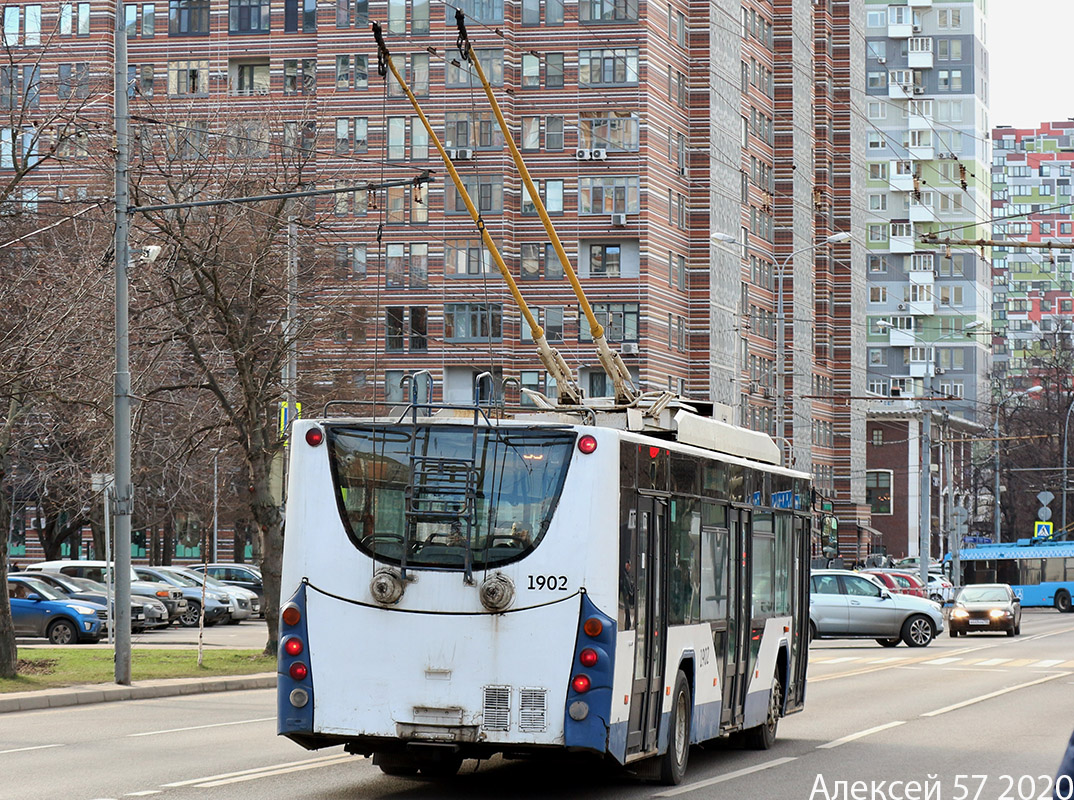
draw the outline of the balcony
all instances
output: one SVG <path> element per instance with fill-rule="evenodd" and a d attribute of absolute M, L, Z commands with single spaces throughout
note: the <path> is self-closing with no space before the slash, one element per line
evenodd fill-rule
<path fill-rule="evenodd" d="M 908 149 L 908 153 L 911 159 L 917 161 L 930 161 L 935 159 L 935 147 L 930 145 L 928 146 L 915 146 L 911 145 Z"/>
<path fill-rule="evenodd" d="M 910 69 L 930 69 L 934 66 L 933 41 L 931 37 L 911 37 L 908 43 L 908 65 Z"/>
<path fill-rule="evenodd" d="M 933 222 L 938 220 L 937 212 L 934 206 L 915 202 L 911 202 L 909 210 L 909 217 L 911 221 L 916 223 Z"/>
<path fill-rule="evenodd" d="M 896 161 L 892 161 L 889 166 L 890 184 L 892 190 L 908 192 L 914 190 L 914 177 L 912 171 L 907 168 L 908 162 Z"/>
<path fill-rule="evenodd" d="M 909 39 L 914 33 L 914 26 L 911 21 L 901 22 L 891 22 L 889 19 L 888 34 L 888 38 L 896 38 Z"/>
<path fill-rule="evenodd" d="M 911 347 L 917 341 L 914 330 L 904 330 L 893 327 L 889 329 L 889 338 L 888 345 L 895 347 Z"/>
<path fill-rule="evenodd" d="M 893 233 L 889 239 L 889 251 L 896 254 L 912 254 L 915 250 L 915 243 L 913 234 L 911 233 L 897 235 Z"/>
<path fill-rule="evenodd" d="M 889 81 L 888 90 L 889 98 L 903 100 L 910 99 L 914 96 L 913 85 Z"/>
<path fill-rule="evenodd" d="M 907 5 L 912 8 L 931 8 L 933 4 L 932 0 L 908 0 Z"/>
<path fill-rule="evenodd" d="M 907 276 L 909 281 L 912 285 L 933 287 L 935 280 L 935 274 L 932 268 L 926 269 L 920 269 L 916 270 L 912 269 L 907 272 Z M 911 264 L 918 259 L 922 254 L 914 254 Z M 931 294 L 933 289 L 921 290 Z"/>

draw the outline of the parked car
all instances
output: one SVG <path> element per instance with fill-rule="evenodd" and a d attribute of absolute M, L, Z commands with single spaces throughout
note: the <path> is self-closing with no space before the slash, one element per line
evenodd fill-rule
<path fill-rule="evenodd" d="M 132 591 L 132 601 L 142 603 L 145 616 L 145 628 L 153 628 L 167 626 L 170 621 L 168 606 L 159 598 L 154 595 L 146 594 L 137 594 Z M 103 583 L 80 577 L 61 575 L 65 579 L 84 587 L 89 591 L 103 592 L 107 590 Z M 147 582 L 135 581 L 132 586 L 143 585 Z M 38 576 L 48 573 L 39 572 Z M 151 589 L 157 584 L 150 584 Z"/>
<path fill-rule="evenodd" d="M 140 579 L 160 581 L 179 589 L 182 593 L 188 608 L 179 620 L 182 625 L 188 627 L 197 627 L 202 613 L 202 587 L 194 580 L 184 575 L 179 569 L 170 567 L 149 567 L 138 565 L 133 568 Z M 230 595 L 206 588 L 204 595 L 205 606 L 204 617 L 205 625 L 210 626 L 230 618 L 232 601 Z"/>
<path fill-rule="evenodd" d="M 47 584 L 32 577 L 21 577 L 9 576 L 7 586 L 15 635 L 46 638 L 53 644 L 96 643 L 105 633 L 107 611 L 104 606 L 81 600 L 70 600 Z"/>
<path fill-rule="evenodd" d="M 85 601 L 105 607 L 112 605 L 114 611 L 114 596 L 103 584 L 99 584 L 99 590 L 80 585 L 81 579 L 56 573 L 40 571 L 35 573 L 15 573 L 8 577 L 28 577 L 42 582 L 54 589 L 68 601 Z M 146 625 L 146 609 L 141 601 L 132 597 L 130 605 L 131 609 L 131 630 L 140 632 Z"/>
<path fill-rule="evenodd" d="M 200 572 L 207 572 L 210 576 L 226 584 L 240 586 L 256 593 L 258 597 L 261 611 L 260 616 L 264 617 L 265 600 L 263 582 L 261 572 L 256 566 L 244 564 L 211 563 L 207 565 L 199 564 L 190 565 L 190 569 Z"/>
<path fill-rule="evenodd" d="M 902 641 L 911 647 L 927 646 L 943 628 L 944 620 L 940 605 L 929 600 L 905 594 L 894 594 L 867 574 L 843 570 L 814 570 L 811 577 L 810 598 L 810 638 L 875 638 L 882 646 L 893 647 Z"/>
<path fill-rule="evenodd" d="M 243 620 L 261 614 L 260 601 L 256 593 L 240 586 L 226 584 L 202 573 L 188 568 L 176 568 L 180 573 L 201 585 L 204 581 L 208 589 L 221 593 L 227 593 L 233 598 L 232 609 L 229 624 L 237 624 Z"/>
<path fill-rule="evenodd" d="M 186 602 L 181 591 L 167 584 L 141 581 L 132 568 L 131 575 L 131 595 L 154 597 L 167 606 L 169 623 L 179 620 L 187 610 Z M 39 571 L 54 572 L 89 579 L 105 584 L 108 562 L 101 560 L 59 560 L 34 563 L 25 568 L 26 572 Z"/>
<path fill-rule="evenodd" d="M 927 596 L 927 592 L 919 577 L 906 571 L 886 568 L 872 569 L 863 571 L 881 579 L 881 583 L 894 592 L 923 598 Z"/>
<path fill-rule="evenodd" d="M 954 591 L 954 587 L 951 581 L 945 576 L 941 574 L 930 572 L 928 586 L 929 599 L 942 604 L 951 600 Z"/>
<path fill-rule="evenodd" d="M 949 631 L 951 637 L 979 631 L 1006 631 L 1008 636 L 1016 636 L 1020 634 L 1020 626 L 1022 611 L 1020 601 L 1008 584 L 971 584 L 961 588 L 955 598 L 950 612 Z"/>

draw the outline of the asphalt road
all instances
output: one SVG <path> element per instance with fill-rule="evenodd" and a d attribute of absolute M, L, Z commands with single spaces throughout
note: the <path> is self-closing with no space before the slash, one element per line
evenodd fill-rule
<path fill-rule="evenodd" d="M 0 798 L 15 800 L 79 800 L 155 796 L 175 800 L 407 798 L 628 798 L 681 797 L 700 800 L 727 798 L 807 800 L 836 795 L 838 781 L 884 782 L 878 794 L 864 793 L 869 799 L 915 797 L 909 781 L 938 781 L 943 800 L 1033 800 L 1043 798 L 1074 721 L 1074 616 L 1032 609 L 1025 614 L 1022 637 L 979 635 L 955 640 L 944 636 L 925 649 L 883 649 L 871 641 L 819 641 L 812 647 L 806 712 L 782 720 L 776 745 L 767 752 L 742 751 L 722 742 L 693 749 L 686 783 L 673 789 L 644 783 L 616 770 L 563 760 L 466 762 L 460 775 L 449 782 L 388 778 L 366 759 L 344 755 L 339 749 L 310 753 L 274 735 L 274 691 L 254 691 L 116 703 L 4 715 L 0 720 Z"/>

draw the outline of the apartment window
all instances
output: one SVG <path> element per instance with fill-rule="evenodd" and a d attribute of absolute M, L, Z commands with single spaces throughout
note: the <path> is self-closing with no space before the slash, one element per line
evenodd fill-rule
<path fill-rule="evenodd" d="M 599 244 L 590 246 L 589 273 L 591 277 L 620 277 L 621 246 L 617 244 Z"/>
<path fill-rule="evenodd" d="M 406 187 L 402 186 L 391 186 L 386 188 L 386 223 L 391 224 L 402 224 L 406 222 Z"/>
<path fill-rule="evenodd" d="M 961 9 L 939 9 L 937 22 L 939 29 L 959 29 L 961 26 Z"/>
<path fill-rule="evenodd" d="M 58 65 L 58 72 L 57 95 L 60 100 L 67 99 L 72 97 L 85 98 L 89 96 L 89 64 L 84 62 L 75 64 L 65 63 Z M 4 70 L 0 70 L 1 77 Z"/>
<path fill-rule="evenodd" d="M 890 515 L 892 511 L 891 484 L 892 476 L 891 471 L 882 470 L 866 471 L 866 501 L 870 506 L 873 514 L 884 515 Z"/>
<path fill-rule="evenodd" d="M 204 96 L 208 94 L 208 60 L 181 60 L 169 62 L 168 67 L 168 93 L 172 96 Z"/>
<path fill-rule="evenodd" d="M 493 86 L 503 86 L 503 49 L 486 49 L 471 51 L 476 53 L 481 67 L 489 84 Z M 464 61 L 458 51 L 450 51 L 446 72 L 446 86 L 451 87 L 465 87 L 471 85 L 471 72 L 468 63 Z M 473 85 L 481 86 L 475 74 L 472 78 Z"/>
<path fill-rule="evenodd" d="M 268 60 L 254 62 L 233 62 L 231 66 L 231 73 L 232 91 L 233 95 L 248 96 L 258 94 L 268 94 L 270 89 L 270 68 Z"/>
<path fill-rule="evenodd" d="M 579 215 L 595 215 L 617 213 L 640 213 L 639 177 L 581 177 L 579 181 Z"/>
<path fill-rule="evenodd" d="M 5 47 L 16 47 L 19 43 L 19 37 L 21 13 L 21 7 L 10 5 L 3 8 L 3 14 L 2 45 Z"/>
<path fill-rule="evenodd" d="M 887 144 L 882 134 L 875 132 L 870 132 L 868 135 L 868 147 L 871 149 L 881 149 L 886 148 Z"/>
<path fill-rule="evenodd" d="M 209 31 L 209 17 L 210 5 L 209 0 L 169 0 L 169 35 L 207 35 Z"/>
<path fill-rule="evenodd" d="M 557 52 L 545 54 L 545 84 L 547 88 L 558 88 L 564 86 L 564 53 Z"/>
<path fill-rule="evenodd" d="M 868 241 L 874 243 L 879 243 L 887 241 L 887 226 L 882 223 L 867 224 L 867 229 Z"/>
<path fill-rule="evenodd" d="M 428 133 L 423 125 L 416 124 L 412 126 L 411 137 L 411 158 L 415 160 L 427 160 L 429 157 L 429 140 Z"/>
<path fill-rule="evenodd" d="M 606 338 L 610 342 L 638 341 L 638 330 L 639 308 L 638 304 L 622 303 L 594 303 L 592 309 L 596 319 L 605 329 Z M 592 335 L 586 315 L 580 315 L 579 338 L 580 342 L 592 341 Z"/>
<path fill-rule="evenodd" d="M 868 197 L 870 211 L 884 211 L 888 208 L 887 195 L 883 194 L 870 194 Z"/>
<path fill-rule="evenodd" d="M 387 137 L 388 143 L 387 156 L 389 160 L 402 160 L 406 158 L 406 141 L 407 117 L 389 117 L 387 121 L 388 125 Z"/>
<path fill-rule="evenodd" d="M 467 20 L 475 22 L 488 24 L 493 23 L 500 23 L 504 22 L 503 0 L 458 0 L 446 6 L 446 20 L 450 26 L 455 26 L 455 9 L 458 8 L 462 10 Z"/>
<path fill-rule="evenodd" d="M 871 162 L 869 165 L 869 180 L 888 180 L 888 162 Z"/>
<path fill-rule="evenodd" d="M 410 243 L 409 274 L 410 286 L 413 288 L 427 288 L 428 284 L 428 243 Z"/>
<path fill-rule="evenodd" d="M 636 84 L 638 80 L 638 48 L 621 48 L 619 49 L 588 49 L 579 51 L 579 86 L 630 84 Z"/>
<path fill-rule="evenodd" d="M 409 347 L 410 352 L 422 352 L 428 350 L 428 320 L 427 309 L 423 306 L 410 306 L 409 311 L 410 328 Z"/>
<path fill-rule="evenodd" d="M 535 88 L 540 86 L 540 60 L 538 56 L 532 53 L 526 53 L 522 55 L 521 72 L 521 86 L 524 88 Z"/>
<path fill-rule="evenodd" d="M 445 304 L 444 333 L 445 341 L 457 342 L 462 341 L 502 341 L 502 306 L 498 303 L 477 303 L 455 304 Z"/>
<path fill-rule="evenodd" d="M 336 247 L 336 265 L 350 277 L 363 278 L 367 275 L 367 260 L 365 243 L 351 246 L 341 245 Z"/>
<path fill-rule="evenodd" d="M 886 303 L 888 294 L 886 286 L 871 286 L 869 289 L 869 303 Z"/>
<path fill-rule="evenodd" d="M 476 276 L 490 273 L 492 269 L 492 259 L 490 254 L 485 248 L 482 241 L 478 240 L 447 240 L 445 247 L 445 275 L 449 277 L 461 277 Z"/>
<path fill-rule="evenodd" d="M 146 64 L 140 66 L 139 93 L 145 97 L 152 97 L 155 90 L 154 65 L 150 64 Z M 88 65 L 84 65 L 86 74 L 86 91 L 88 96 Z"/>
<path fill-rule="evenodd" d="M 562 150 L 564 146 L 563 125 L 563 117 L 557 116 L 548 116 L 545 121 L 545 143 L 547 151 L 558 151 Z"/>
<path fill-rule="evenodd" d="M 427 96 L 429 93 L 429 55 L 426 51 L 421 53 L 415 53 L 411 55 L 411 73 L 410 86 L 413 93 L 417 96 Z"/>
<path fill-rule="evenodd" d="M 406 4 L 405 0 L 388 0 L 387 5 L 387 29 L 388 33 L 401 34 L 406 32 Z"/>
<path fill-rule="evenodd" d="M 871 89 L 883 89 L 887 87 L 887 71 L 871 71 L 867 73 L 867 87 Z"/>
<path fill-rule="evenodd" d="M 316 32 L 317 4 L 316 0 L 284 0 L 284 32 Z M 339 16 L 339 12 L 337 7 L 337 24 Z"/>
<path fill-rule="evenodd" d="M 503 209 L 503 175 L 463 175 L 462 180 L 464 187 L 479 211 L 486 213 L 500 213 Z M 467 210 L 461 194 L 457 190 L 453 183 L 446 186 L 445 199 L 445 213 L 465 214 Z"/>
<path fill-rule="evenodd" d="M 316 59 L 285 59 L 283 63 L 284 67 L 284 94 L 288 95 L 316 93 Z"/>
<path fill-rule="evenodd" d="M 541 278 L 541 262 L 542 248 L 539 244 L 529 243 L 522 243 L 520 250 L 520 278 L 527 280 L 536 280 Z"/>
<path fill-rule="evenodd" d="M 520 150 L 538 150 L 540 147 L 540 117 L 522 117 L 521 122 Z"/>
<path fill-rule="evenodd" d="M 405 307 L 387 307 L 385 313 L 385 351 L 390 352 L 402 352 L 404 348 L 404 323 Z"/>
<path fill-rule="evenodd" d="M 582 111 L 579 118 L 579 146 L 583 148 L 602 148 L 611 151 L 636 152 L 639 148 L 639 135 L 640 121 L 636 112 L 630 111 Z"/>
<path fill-rule="evenodd" d="M 638 0 L 579 0 L 579 21 L 584 22 L 598 23 L 607 22 L 621 22 L 638 21 Z"/>
<path fill-rule="evenodd" d="M 535 26 L 539 25 L 541 20 L 540 7 L 540 0 L 522 0 L 522 24 L 526 26 Z"/>
<path fill-rule="evenodd" d="M 234 33 L 267 33 L 270 28 L 270 0 L 229 0 L 229 32 Z"/>
<path fill-rule="evenodd" d="M 490 112 L 448 112 L 445 116 L 445 146 L 451 148 L 502 149 L 504 142 L 501 131 Z"/>
<path fill-rule="evenodd" d="M 138 29 L 138 8 L 137 4 L 127 4 L 124 6 L 125 20 L 125 27 L 127 38 L 133 38 L 137 37 Z"/>

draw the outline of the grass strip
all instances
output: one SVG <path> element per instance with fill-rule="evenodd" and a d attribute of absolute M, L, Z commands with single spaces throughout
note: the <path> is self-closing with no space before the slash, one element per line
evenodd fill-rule
<path fill-rule="evenodd" d="M 15 679 L 0 679 L 0 693 L 40 690 L 81 684 L 110 683 L 114 681 L 113 651 L 107 649 L 36 648 L 19 650 L 18 675 Z M 257 650 L 211 650 L 204 653 L 202 667 L 197 666 L 197 650 L 153 649 L 136 648 L 132 652 L 131 674 L 133 682 L 173 678 L 233 676 L 276 671 L 276 659 Z"/>

